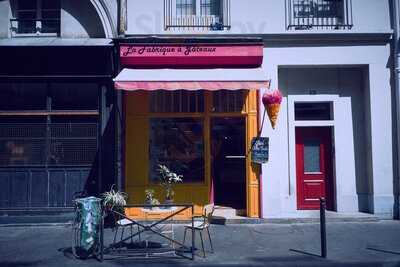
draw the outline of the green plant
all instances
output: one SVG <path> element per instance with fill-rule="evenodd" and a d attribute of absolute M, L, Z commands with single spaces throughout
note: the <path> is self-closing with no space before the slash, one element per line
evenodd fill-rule
<path fill-rule="evenodd" d="M 158 205 L 161 203 L 154 197 L 155 193 L 154 189 L 146 189 L 145 192 L 146 197 L 145 198 L 145 204 L 152 205 Z"/>
<path fill-rule="evenodd" d="M 116 207 L 120 208 L 126 205 L 126 200 L 128 197 L 126 193 L 121 191 L 115 190 L 113 189 L 114 185 L 113 184 L 110 190 L 111 191 L 107 191 L 102 194 L 103 201 L 103 205 L 112 208 Z"/>
<path fill-rule="evenodd" d="M 183 177 L 182 175 L 178 175 L 170 170 L 167 166 L 163 165 L 158 165 L 159 169 L 158 170 L 160 177 L 159 175 L 160 183 L 164 188 L 166 193 L 166 199 L 168 200 L 172 200 L 175 193 L 174 194 L 173 188 L 172 188 L 175 183 L 178 183 L 183 181 Z"/>
<path fill-rule="evenodd" d="M 145 191 L 145 195 L 146 201 L 151 201 L 154 197 L 155 193 L 154 189 L 146 189 Z"/>
<path fill-rule="evenodd" d="M 158 199 L 154 198 L 153 198 L 150 203 L 152 205 L 159 205 L 160 203 Z"/>

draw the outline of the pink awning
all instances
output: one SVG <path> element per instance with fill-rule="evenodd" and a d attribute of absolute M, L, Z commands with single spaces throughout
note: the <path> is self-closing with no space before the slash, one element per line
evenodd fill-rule
<path fill-rule="evenodd" d="M 115 82 L 115 89 L 126 90 L 130 91 L 139 90 L 153 91 L 154 90 L 208 90 L 212 91 L 225 89 L 228 90 L 238 90 L 245 89 L 249 90 L 252 89 L 269 88 L 269 81 L 261 82 L 252 82 L 248 81 L 238 82 L 239 81 L 231 82 L 223 82 L 219 81 L 207 82 L 174 82 L 170 81 L 166 82 L 148 82 L 144 81 L 142 82 Z"/>
<path fill-rule="evenodd" d="M 271 82 L 266 79 L 265 73 L 260 69 L 203 69 L 187 70 L 165 69 L 142 70 L 132 69 L 124 69 L 115 79 L 115 89 L 132 91 L 137 90 L 144 90 L 148 91 L 159 90 L 209 90 L 213 91 L 218 90 L 239 90 L 243 89 L 248 90 L 254 90 L 262 88 L 269 88 Z"/>

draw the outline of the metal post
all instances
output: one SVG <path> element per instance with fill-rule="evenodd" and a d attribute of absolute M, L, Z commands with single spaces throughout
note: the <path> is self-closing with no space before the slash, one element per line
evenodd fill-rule
<path fill-rule="evenodd" d="M 321 241 L 321 257 L 326 258 L 327 256 L 326 234 L 326 224 L 325 215 L 326 203 L 325 199 L 321 197 L 320 200 L 320 223 Z"/>
<path fill-rule="evenodd" d="M 194 206 L 192 203 L 191 207 L 192 217 L 191 222 L 192 226 L 191 231 L 192 229 L 192 245 L 191 250 L 192 256 L 192 260 L 194 260 L 194 254 L 195 250 L 194 252 L 195 246 L 195 239 L 194 222 L 194 217 L 193 219 L 194 213 Z"/>

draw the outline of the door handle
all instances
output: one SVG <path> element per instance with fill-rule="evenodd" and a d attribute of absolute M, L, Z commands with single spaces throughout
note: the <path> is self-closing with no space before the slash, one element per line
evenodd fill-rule
<path fill-rule="evenodd" d="M 236 156 L 232 155 L 230 156 L 225 156 L 226 159 L 244 159 L 247 157 L 245 156 Z"/>

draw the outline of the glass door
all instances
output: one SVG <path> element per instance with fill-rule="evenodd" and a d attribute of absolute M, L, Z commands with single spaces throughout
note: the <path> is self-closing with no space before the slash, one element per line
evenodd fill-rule
<path fill-rule="evenodd" d="M 211 119 L 211 165 L 214 201 L 216 205 L 231 207 L 237 209 L 246 209 L 246 163 L 245 138 L 246 130 L 244 117 L 221 117 Z"/>

